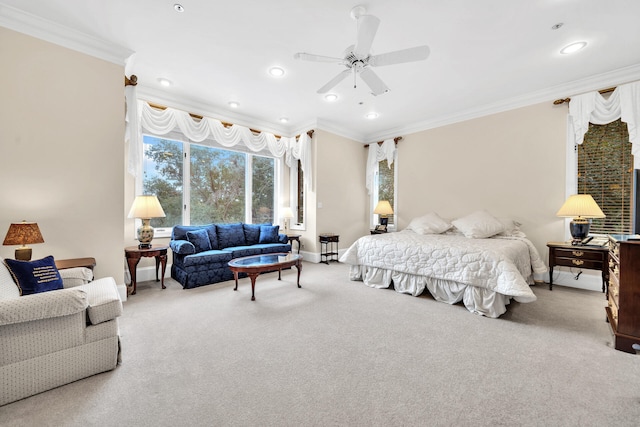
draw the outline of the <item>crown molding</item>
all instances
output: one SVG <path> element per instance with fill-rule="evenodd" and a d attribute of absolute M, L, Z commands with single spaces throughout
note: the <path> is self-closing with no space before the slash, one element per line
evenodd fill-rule
<path fill-rule="evenodd" d="M 366 135 L 365 140 L 369 142 L 383 140 L 400 135 L 406 135 L 444 126 L 510 110 L 545 102 L 551 102 L 556 99 L 569 97 L 590 91 L 594 91 L 635 81 L 640 79 L 640 64 L 634 65 L 581 79 L 554 86 L 508 99 L 457 112 L 453 114 L 440 116 L 424 121 L 396 127 L 376 134 Z"/>
<path fill-rule="evenodd" d="M 69 28 L 51 21 L 6 5 L 0 4 L 0 26 L 80 52 L 119 65 L 124 65 L 127 58 L 133 54 L 132 50 L 110 43 L 98 38 Z"/>

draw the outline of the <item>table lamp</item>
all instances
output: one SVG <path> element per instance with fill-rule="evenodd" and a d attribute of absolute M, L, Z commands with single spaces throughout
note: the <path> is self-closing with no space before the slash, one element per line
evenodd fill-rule
<path fill-rule="evenodd" d="M 582 241 L 586 238 L 589 232 L 591 222 L 591 218 L 602 218 L 606 217 L 591 195 L 587 194 L 578 194 L 569 196 L 555 216 L 573 218 L 570 224 L 570 231 L 572 238 L 572 245 L 580 245 Z"/>
<path fill-rule="evenodd" d="M 281 217 L 285 220 L 284 221 L 285 234 L 287 233 L 290 219 L 294 218 L 294 215 L 292 210 L 291 207 L 284 207 L 282 211 Z"/>
<path fill-rule="evenodd" d="M 372 213 L 379 215 L 379 221 L 380 225 L 387 225 L 388 221 L 388 216 L 393 214 L 393 210 L 391 206 L 389 201 L 385 200 L 380 200 Z"/>
<path fill-rule="evenodd" d="M 128 215 L 129 218 L 138 218 L 142 220 L 142 224 L 137 230 L 137 238 L 139 242 L 138 249 L 147 249 L 151 248 L 151 242 L 154 236 L 154 230 L 150 223 L 151 218 L 166 217 L 164 211 L 155 195 L 138 195 L 135 199 Z"/>
<path fill-rule="evenodd" d="M 31 244 L 44 243 L 44 241 L 38 226 L 36 222 L 29 222 L 23 221 L 20 223 L 13 223 L 11 224 L 4 240 L 3 245 L 22 245 L 15 250 L 15 260 L 30 261 L 32 256 L 32 249 L 26 245 Z"/>

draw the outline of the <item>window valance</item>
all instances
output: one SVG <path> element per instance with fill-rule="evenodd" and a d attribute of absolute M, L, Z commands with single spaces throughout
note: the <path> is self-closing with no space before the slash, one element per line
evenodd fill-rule
<path fill-rule="evenodd" d="M 389 139 L 380 144 L 370 144 L 369 147 L 366 169 L 366 187 L 370 196 L 373 188 L 374 180 L 374 175 L 376 168 L 376 164 L 382 160 L 387 158 L 388 165 L 390 168 L 393 163 L 396 151 L 396 145 L 394 139 Z"/>
<path fill-rule="evenodd" d="M 632 144 L 632 153 L 634 157 L 634 169 L 640 169 L 640 133 L 638 129 L 640 125 L 640 81 L 627 84 L 619 85 L 606 100 L 599 92 L 595 91 L 572 97 L 569 106 L 570 129 L 573 133 L 575 144 L 582 144 L 590 123 L 597 124 L 605 124 L 613 122 L 619 118 L 628 125 L 629 140 Z"/>
<path fill-rule="evenodd" d="M 229 127 L 225 127 L 222 122 L 214 118 L 204 117 L 200 120 L 194 120 L 188 112 L 168 107 L 163 110 L 151 107 L 147 102 L 135 98 L 135 88 L 129 86 L 124 90 L 127 95 L 126 133 L 125 138 L 129 140 L 129 160 L 128 171 L 134 176 L 138 176 L 142 166 L 142 128 L 156 135 L 164 135 L 177 128 L 183 134 L 193 142 L 201 142 L 207 139 L 212 139 L 222 146 L 229 148 L 242 144 L 254 152 L 260 152 L 266 150 L 274 157 L 283 159 L 290 168 L 293 160 L 300 160 L 306 182 L 310 187 L 312 174 L 311 167 L 311 139 L 306 132 L 301 133 L 298 139 L 294 137 L 283 137 L 277 138 L 274 134 L 267 132 L 254 133 L 247 127 L 235 124 Z"/>

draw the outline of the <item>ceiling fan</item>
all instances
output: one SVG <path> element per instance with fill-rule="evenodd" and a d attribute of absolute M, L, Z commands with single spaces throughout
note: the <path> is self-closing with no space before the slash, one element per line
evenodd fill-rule
<path fill-rule="evenodd" d="M 380 22 L 378 18 L 372 15 L 366 15 L 364 6 L 356 6 L 351 10 L 350 15 L 357 23 L 357 33 L 356 44 L 346 48 L 342 58 L 329 57 L 301 52 L 294 55 L 295 59 L 319 62 L 337 63 L 348 67 L 319 89 L 317 93 L 323 94 L 330 90 L 352 73 L 354 80 L 354 89 L 356 85 L 356 76 L 359 75 L 375 96 L 386 93 L 390 90 L 371 68 L 375 67 L 424 60 L 429 56 L 430 50 L 426 45 L 375 55 L 371 55 L 370 50 Z"/>

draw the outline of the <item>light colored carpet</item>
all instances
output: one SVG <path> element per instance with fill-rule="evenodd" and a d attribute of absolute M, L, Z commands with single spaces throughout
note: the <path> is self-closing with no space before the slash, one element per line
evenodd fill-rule
<path fill-rule="evenodd" d="M 171 279 L 163 291 L 156 282 L 143 282 L 125 304 L 125 312 L 120 322 L 124 362 L 116 370 L 88 378 L 0 408 L 1 426 L 173 426 L 177 425 L 210 426 L 450 425 L 623 426 L 640 425 L 640 357 L 611 349 L 612 336 L 604 316 L 604 294 L 559 287 L 534 286 L 539 301 L 527 304 L 512 303 L 501 319 L 488 319 L 470 313 L 461 305 L 451 306 L 435 301 L 428 296 L 413 297 L 348 281 L 348 265 L 304 263 L 300 290 L 295 285 L 295 269 L 283 272 L 283 281 L 277 282 L 277 272 L 258 277 L 255 302 L 250 301 L 250 279 L 242 279 L 237 293 L 232 281 L 185 291 Z"/>

